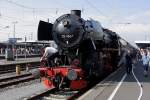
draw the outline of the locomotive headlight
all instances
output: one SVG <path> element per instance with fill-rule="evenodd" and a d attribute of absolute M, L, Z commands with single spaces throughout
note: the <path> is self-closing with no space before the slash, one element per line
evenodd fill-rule
<path fill-rule="evenodd" d="M 71 69 L 69 69 L 68 72 L 67 76 L 69 80 L 73 80 L 77 79 L 77 74 L 75 70 Z"/>

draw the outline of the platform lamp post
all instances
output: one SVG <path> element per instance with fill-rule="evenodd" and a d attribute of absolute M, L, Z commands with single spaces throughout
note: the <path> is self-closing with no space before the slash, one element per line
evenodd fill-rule
<path fill-rule="evenodd" d="M 13 27 L 14 27 L 13 37 L 15 40 L 15 36 L 16 32 L 15 33 L 16 29 L 15 31 L 16 26 L 15 25 L 19 22 L 15 21 L 11 23 L 15 24 L 14 25 Z"/>
<path fill-rule="evenodd" d="M 27 43 L 26 45 L 27 38 L 25 34 L 25 61 L 27 57 L 26 58 L 27 54 L 27 49 L 26 51 L 27 47 Z"/>
<path fill-rule="evenodd" d="M 27 62 L 27 36 L 25 34 L 25 61 Z M 27 63 L 26 62 L 26 72 L 30 71 L 29 70 L 29 67 Z"/>
<path fill-rule="evenodd" d="M 14 30 L 13 31 L 13 43 L 12 47 L 13 51 L 13 58 L 15 61 L 15 46 L 16 40 L 15 36 L 16 32 L 16 24 L 19 22 L 15 21 L 11 23 L 13 23 Z"/>
<path fill-rule="evenodd" d="M 8 26 L 6 26 L 0 29 L 0 30 L 5 29 L 10 27 Z"/>
<path fill-rule="evenodd" d="M 116 24 L 121 25 L 120 28 L 121 30 L 119 31 L 123 31 L 125 27 L 124 26 L 132 24 L 129 22 L 123 22 L 125 23 L 121 22 L 123 23 L 118 23 Z M 122 27 L 121 28 L 121 26 L 122 26 Z"/>
<path fill-rule="evenodd" d="M 10 28 L 10 26 L 5 26 L 6 27 L 2 29 Z M 10 42 L 7 42 L 7 45 L 6 50 L 8 50 L 8 43 Z M 8 34 L 8 40 L 9 38 L 9 32 Z M 5 52 L 6 52 L 6 51 L 5 50 Z"/>
<path fill-rule="evenodd" d="M 131 24 L 133 23 L 127 22 L 119 22 L 117 23 L 113 23 L 111 24 L 117 26 L 118 33 L 119 32 L 123 33 L 121 32 L 123 31 L 125 27 L 123 27 Z"/>

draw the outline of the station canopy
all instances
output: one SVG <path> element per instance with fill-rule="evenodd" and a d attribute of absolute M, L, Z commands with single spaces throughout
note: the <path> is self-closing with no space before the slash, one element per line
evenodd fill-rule
<path fill-rule="evenodd" d="M 142 49 L 146 48 L 150 48 L 150 41 L 135 41 L 136 45 L 140 48 L 144 48 Z"/>

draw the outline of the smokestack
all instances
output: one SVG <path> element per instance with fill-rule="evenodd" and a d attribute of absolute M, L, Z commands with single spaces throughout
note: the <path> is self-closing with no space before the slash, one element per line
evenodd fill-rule
<path fill-rule="evenodd" d="M 71 10 L 71 14 L 74 15 L 79 16 L 77 17 L 81 17 L 81 10 Z"/>

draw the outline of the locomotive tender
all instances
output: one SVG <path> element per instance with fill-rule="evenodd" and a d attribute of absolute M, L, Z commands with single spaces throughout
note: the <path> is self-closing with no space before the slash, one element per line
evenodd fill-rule
<path fill-rule="evenodd" d="M 116 69 L 120 54 L 122 45 L 123 45 L 121 41 L 120 43 L 121 38 L 114 32 L 108 29 L 103 28 L 100 24 L 100 23 L 92 19 L 88 20 L 84 20 L 81 16 L 81 11 L 79 10 L 73 10 L 72 9 L 71 14 L 65 14 L 56 19 L 55 23 L 54 24 L 42 21 L 40 21 L 38 29 L 38 40 L 51 40 L 55 41 L 58 46 L 59 53 L 59 57 L 58 57 L 61 62 L 53 66 L 41 66 L 41 68 L 39 68 L 39 74 L 42 78 L 46 86 L 51 88 L 52 87 L 60 88 L 67 87 L 74 90 L 79 89 L 85 88 L 88 84 L 92 78 L 99 77 L 106 75 Z"/>

